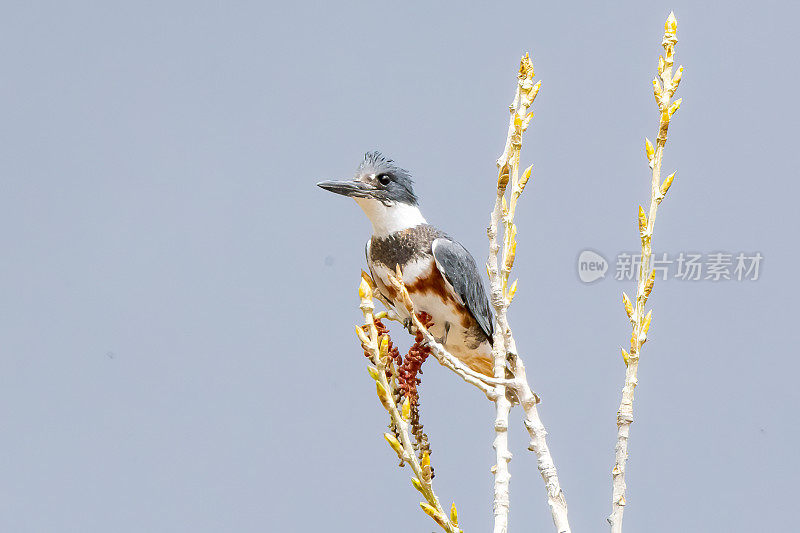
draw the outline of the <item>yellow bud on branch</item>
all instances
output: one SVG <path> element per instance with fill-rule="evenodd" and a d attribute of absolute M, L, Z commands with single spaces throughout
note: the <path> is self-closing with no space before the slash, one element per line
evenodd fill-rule
<path fill-rule="evenodd" d="M 662 197 L 665 196 L 671 185 L 673 181 L 675 175 L 675 171 L 667 176 L 663 182 L 660 187 L 660 194 Z"/>
<path fill-rule="evenodd" d="M 644 210 L 640 204 L 639 208 L 638 221 L 640 234 L 643 236 L 645 234 L 647 227 L 647 217 Z"/>
<path fill-rule="evenodd" d="M 376 391 L 378 396 L 381 403 L 387 411 L 391 411 L 393 404 L 393 402 L 387 391 L 383 385 L 380 381 L 376 381 Z"/>
<path fill-rule="evenodd" d="M 656 271 L 653 269 L 648 279 L 645 284 L 644 291 L 644 295 L 646 299 L 650 294 L 654 286 Z"/>
<path fill-rule="evenodd" d="M 517 281 L 519 280 L 515 280 L 512 284 L 507 293 L 507 299 L 509 304 L 511 303 L 513 299 L 517 289 Z"/>
<path fill-rule="evenodd" d="M 443 528 L 447 530 L 447 524 L 443 517 L 434 507 L 427 503 L 421 501 L 420 505 L 423 511 L 427 514 Z"/>
<path fill-rule="evenodd" d="M 524 190 L 525 186 L 530 178 L 532 170 L 532 165 L 528 167 L 527 167 L 524 172 L 522 177 L 520 178 L 519 185 L 519 189 L 521 193 Z"/>
<path fill-rule="evenodd" d="M 648 331 L 650 326 L 652 315 L 652 310 L 650 310 L 645 317 L 643 323 L 642 328 L 642 332 L 646 335 Z"/>
<path fill-rule="evenodd" d="M 672 103 L 672 104 L 669 108 L 669 115 L 671 116 L 676 112 L 677 112 L 681 105 L 682 99 L 683 98 L 679 98 L 679 99 Z"/>
<path fill-rule="evenodd" d="M 623 302 L 627 316 L 631 319 L 633 312 L 633 307 L 631 302 L 629 298 L 625 292 L 623 292 Z"/>
<path fill-rule="evenodd" d="M 371 377 L 376 381 L 380 379 L 380 375 L 378 369 L 373 366 L 368 366 L 367 369 Z"/>
<path fill-rule="evenodd" d="M 402 459 L 404 455 L 404 451 L 402 446 L 395 436 L 390 433 L 384 433 L 384 438 L 398 455 Z"/>
<path fill-rule="evenodd" d="M 363 346 L 369 346 L 370 344 L 370 340 L 365 333 L 362 327 L 358 326 L 355 326 L 355 330 L 358 337 Z"/>

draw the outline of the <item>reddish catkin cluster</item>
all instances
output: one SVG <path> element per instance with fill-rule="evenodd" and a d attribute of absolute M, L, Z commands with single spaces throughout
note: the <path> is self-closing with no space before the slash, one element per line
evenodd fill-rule
<path fill-rule="evenodd" d="M 421 381 L 417 374 L 422 374 L 421 366 L 430 354 L 430 348 L 424 344 L 424 338 L 421 332 L 417 331 L 414 343 L 406 356 L 398 366 L 399 377 L 398 378 L 399 384 L 404 396 L 410 399 L 412 406 L 418 405 L 418 397 L 417 386 Z M 420 321 L 428 330 L 432 325 L 432 319 L 427 313 L 422 312 L 417 315 Z"/>
<path fill-rule="evenodd" d="M 396 377 L 397 388 L 393 389 L 393 400 L 399 409 L 406 397 L 411 406 L 409 422 L 414 439 L 414 447 L 420 457 L 426 452 L 431 453 L 427 435 L 424 433 L 419 411 L 420 406 L 417 386 L 421 383 L 422 365 L 431 353 L 421 332 L 416 333 L 414 343 L 405 357 L 401 355 L 398 348 L 392 343 L 388 328 L 379 319 L 374 321 L 380 343 L 385 335 L 388 341 L 388 353 L 392 363 L 386 364 L 386 374 L 390 382 Z M 428 329 L 433 325 L 431 316 L 424 312 L 420 312 L 417 316 L 422 324 Z M 400 438 L 397 427 L 391 421 L 389 427 L 396 438 Z M 364 357 L 371 358 L 370 352 L 364 347 Z M 402 459 L 399 466 L 403 466 Z"/>
<path fill-rule="evenodd" d="M 421 332 L 417 331 L 414 343 L 398 368 L 398 384 L 404 396 L 408 398 L 410 403 L 410 417 L 409 421 L 415 441 L 415 448 L 421 458 L 425 452 L 430 453 L 428 437 L 423 430 L 423 426 L 420 421 L 420 415 L 419 411 L 420 405 L 417 387 L 421 382 L 422 366 L 430 354 L 430 349 L 425 342 Z M 421 323 L 428 329 L 433 325 L 432 318 L 426 313 L 422 312 L 417 315 Z"/>

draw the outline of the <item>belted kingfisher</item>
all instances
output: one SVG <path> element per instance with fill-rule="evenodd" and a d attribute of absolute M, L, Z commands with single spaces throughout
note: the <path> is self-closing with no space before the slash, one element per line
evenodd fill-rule
<path fill-rule="evenodd" d="M 420 211 L 409 172 L 397 166 L 394 162 L 376 151 L 367 153 L 358 168 L 354 179 L 347 181 L 323 181 L 316 185 L 326 190 L 353 198 L 372 222 L 373 235 L 366 245 L 366 260 L 380 295 L 408 325 L 410 318 L 388 278 L 389 273 L 395 274 L 396 264 L 401 268 L 404 282 L 417 312 L 423 311 L 431 315 L 434 324 L 429 330 L 452 354 L 472 369 L 489 376 L 493 376 L 493 361 L 491 353 L 493 323 L 488 301 L 475 260 L 462 245 L 437 228 L 427 224 Z"/>

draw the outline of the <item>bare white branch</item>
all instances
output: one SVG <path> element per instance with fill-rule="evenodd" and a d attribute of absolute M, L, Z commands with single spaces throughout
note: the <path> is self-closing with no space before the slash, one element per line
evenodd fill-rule
<path fill-rule="evenodd" d="M 635 303 L 631 303 L 628 297 L 623 292 L 623 303 L 632 327 L 629 353 L 622 349 L 626 370 L 620 405 L 617 414 L 618 433 L 615 448 L 615 462 L 612 472 L 612 511 L 607 519 L 612 533 L 621 533 L 623 516 L 626 503 L 626 467 L 630 429 L 633 419 L 634 391 L 638 383 L 637 373 L 641 349 L 647 338 L 647 333 L 651 322 L 652 312 L 645 314 L 645 305 L 655 282 L 655 271 L 650 268 L 652 238 L 658 206 L 667 192 L 674 178 L 674 173 L 667 177 L 662 184 L 660 177 L 663 155 L 671 115 L 680 108 L 680 100 L 670 104 L 670 100 L 680 82 L 682 71 L 681 66 L 673 78 L 674 50 L 676 44 L 677 21 L 671 12 L 665 24 L 665 31 L 662 43 L 666 55 L 659 58 L 658 70 L 659 78 L 653 81 L 654 93 L 660 113 L 659 129 L 654 150 L 651 141 L 646 140 L 645 151 L 651 170 L 651 191 L 649 209 L 647 214 L 640 205 L 638 219 L 641 248 L 641 258 Z"/>
<path fill-rule="evenodd" d="M 540 401 L 528 384 L 524 364 L 518 353 L 507 316 L 507 311 L 516 290 L 516 283 L 508 289 L 508 277 L 514 262 L 516 246 L 514 218 L 517 201 L 530 177 L 532 168 L 528 167 L 520 179 L 519 170 L 521 138 L 532 116 L 528 111 L 539 91 L 540 83 L 533 84 L 534 68 L 527 53 L 521 61 L 516 92 L 510 109 L 511 115 L 504 151 L 497 161 L 499 172 L 496 200 L 487 232 L 490 244 L 487 268 L 490 284 L 490 299 L 495 311 L 495 328 L 493 348 L 495 378 L 505 377 L 507 361 L 514 376 L 510 385 L 497 385 L 494 449 L 496 453 L 494 503 L 495 533 L 507 532 L 510 472 L 507 466 L 512 456 L 508 449 L 507 435 L 509 403 L 505 389 L 510 388 L 525 412 L 525 425 L 531 437 L 530 449 L 536 454 L 539 472 L 544 480 L 554 524 L 558 533 L 570 533 L 565 496 L 560 486 L 555 465 L 546 442 L 546 431 L 539 417 L 536 405 Z M 497 260 L 501 250 L 498 240 L 498 226 L 503 223 L 502 266 Z M 509 180 L 511 184 L 510 200 L 506 202 L 505 198 Z"/>

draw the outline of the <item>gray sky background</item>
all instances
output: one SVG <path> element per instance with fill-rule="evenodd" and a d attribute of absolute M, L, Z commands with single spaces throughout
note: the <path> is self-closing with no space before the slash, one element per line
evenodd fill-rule
<path fill-rule="evenodd" d="M 359 316 L 356 291 L 370 225 L 354 203 L 313 187 L 319 179 L 350 177 L 365 151 L 379 148 L 413 172 L 427 219 L 462 240 L 482 264 L 487 254 L 485 231 L 520 53 L 529 50 L 542 86 L 522 157 L 536 169 L 517 213 L 519 290 L 510 318 L 535 388 L 576 531 L 604 531 L 609 505 L 616 414 L 624 372 L 618 349 L 630 336 L 619 293 L 634 286 L 607 278 L 587 286 L 576 277 L 576 257 L 586 247 L 612 258 L 637 246 L 636 207 L 649 193 L 642 139 L 655 137 L 658 119 L 651 90 L 665 17 L 673 8 L 679 20 L 677 61 L 687 67 L 679 93 L 684 102 L 671 127 L 664 168 L 679 174 L 660 211 L 654 241 L 657 252 L 761 252 L 759 281 L 659 281 L 651 299 L 655 320 L 641 362 L 630 451 L 626 531 L 787 531 L 796 528 L 798 457 L 796 325 L 797 253 L 797 5 L 790 2 L 660 2 L 483 4 L 383 3 L 17 2 L 5 4 L 0 22 L 0 244 L 0 530 L 9 532 L 432 531 L 437 528 L 418 508 L 419 497 L 381 437 L 386 421 L 352 330 Z M 482 396 L 431 361 L 425 368 L 422 416 L 432 442 L 437 491 L 446 505 L 456 500 L 465 531 L 488 531 L 491 520 L 492 409 Z M 510 437 L 513 450 L 511 531 L 549 530 L 551 522 L 542 485 L 517 412 Z"/>

